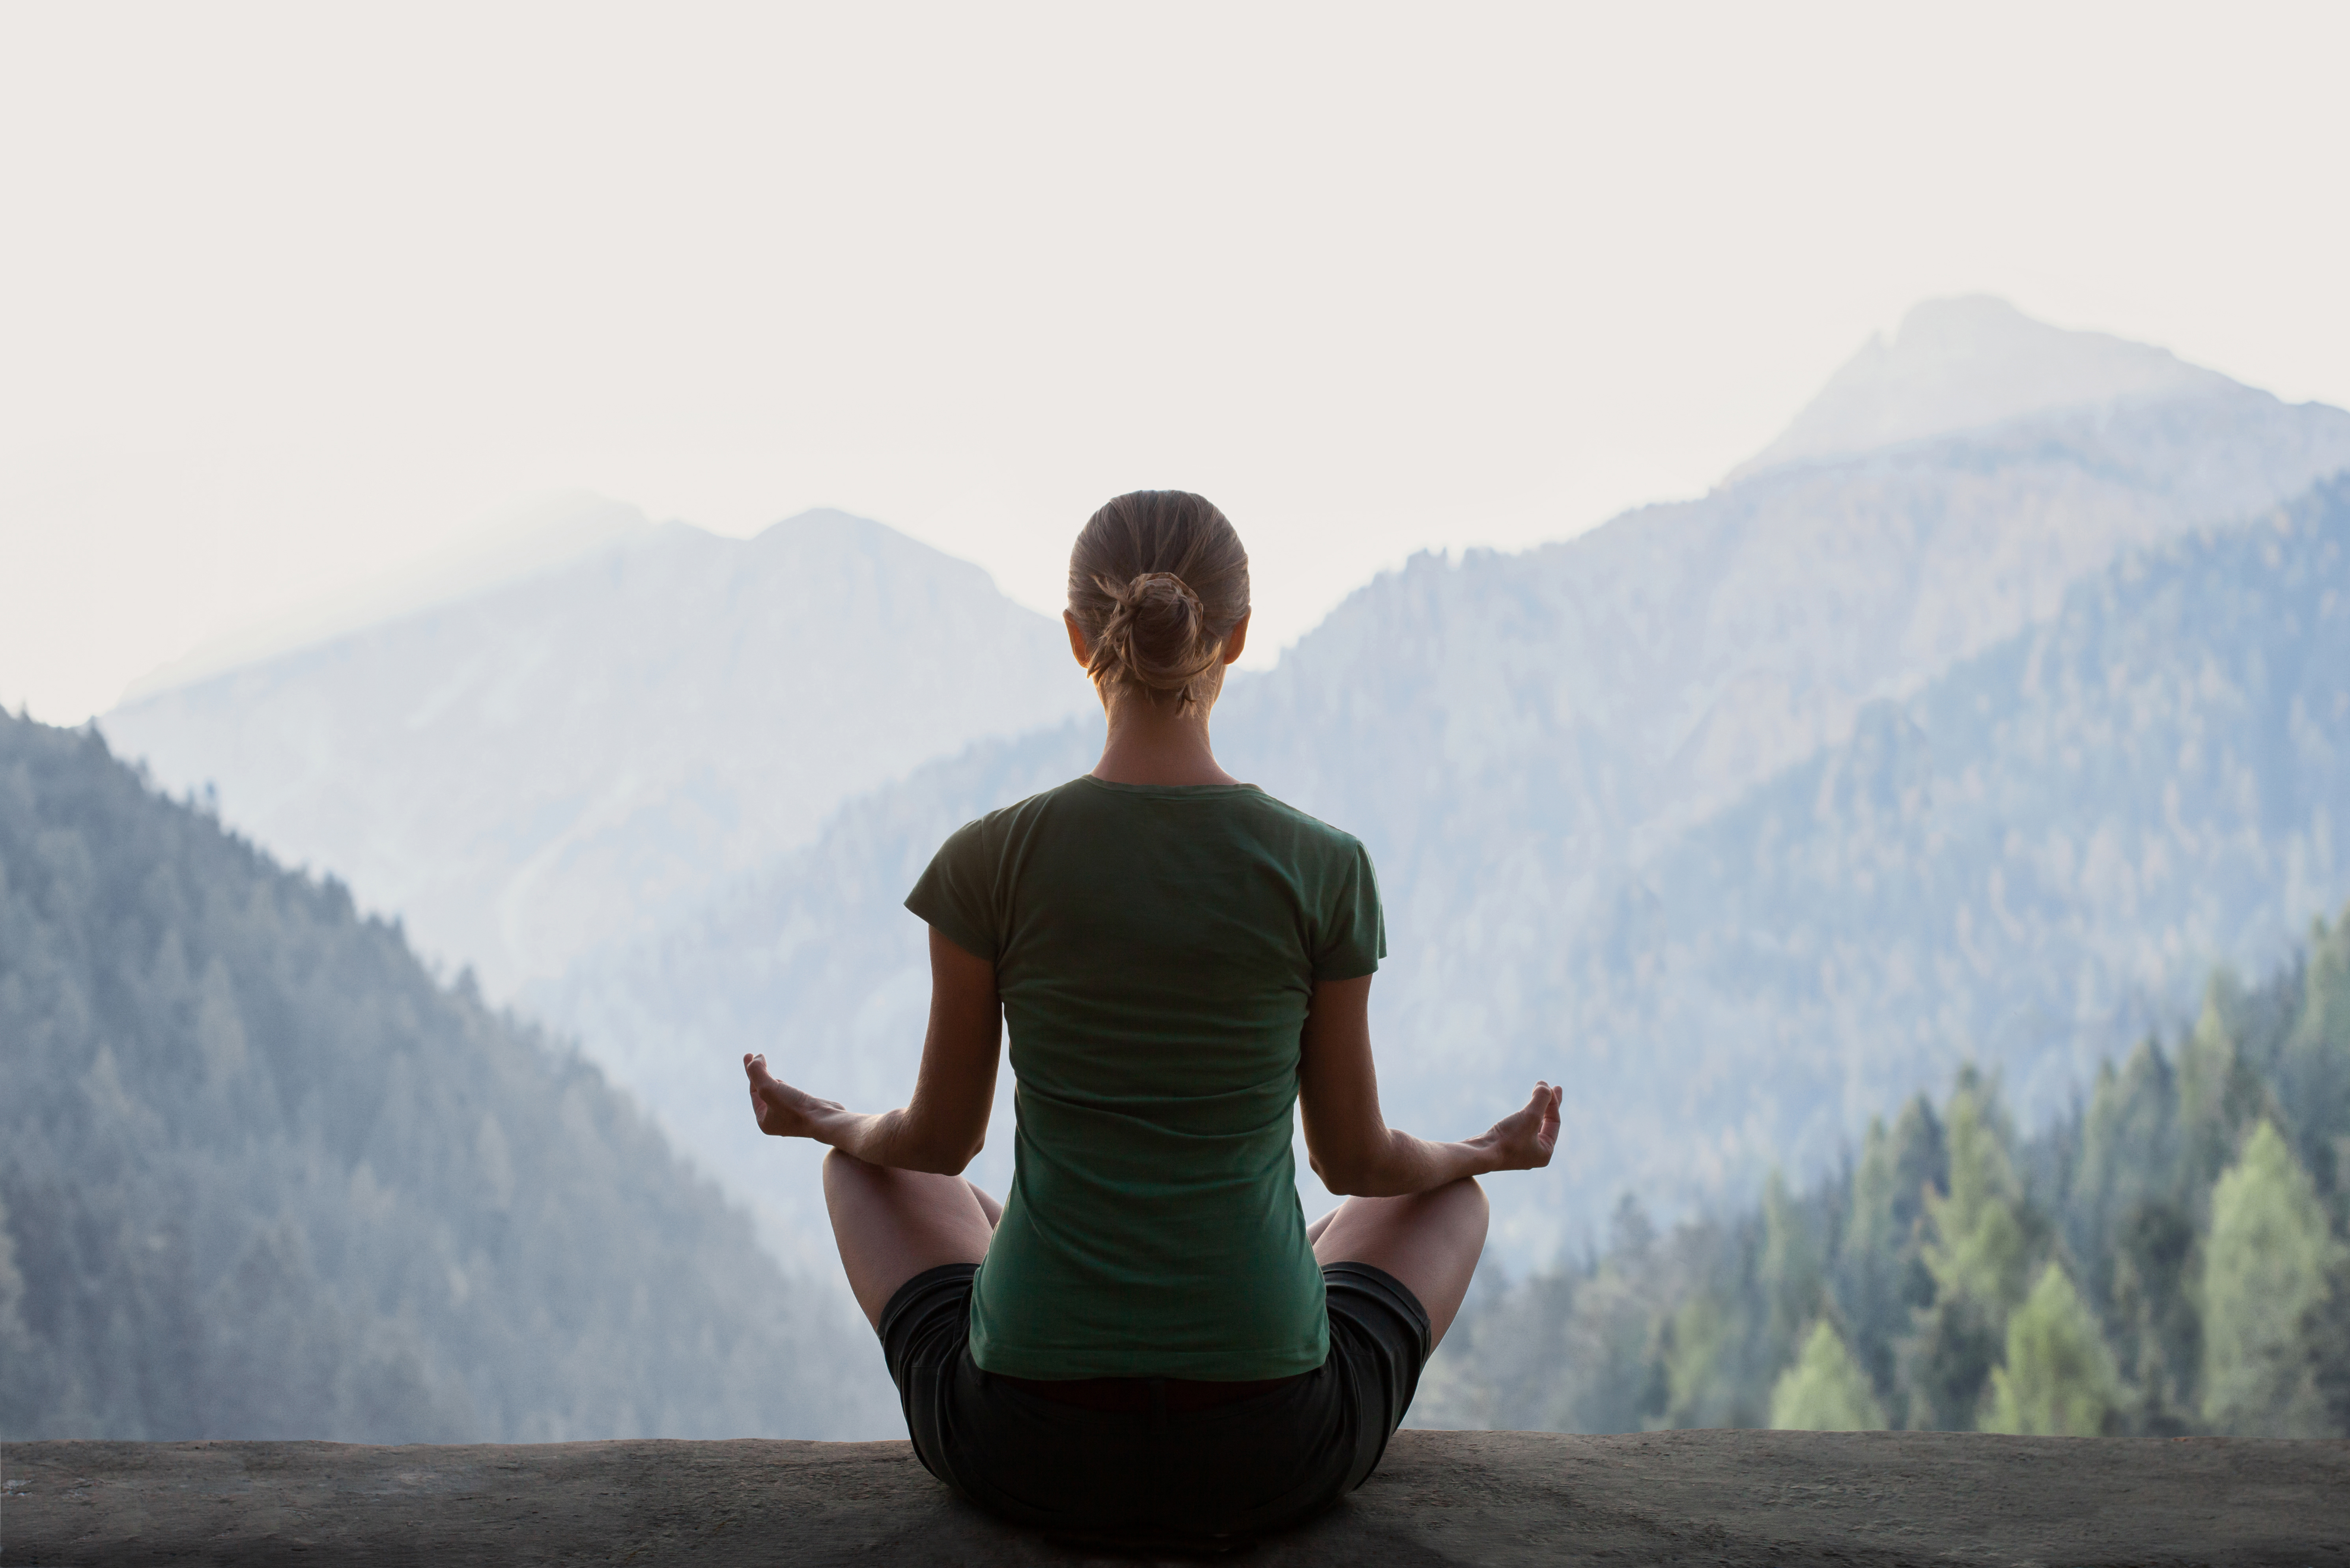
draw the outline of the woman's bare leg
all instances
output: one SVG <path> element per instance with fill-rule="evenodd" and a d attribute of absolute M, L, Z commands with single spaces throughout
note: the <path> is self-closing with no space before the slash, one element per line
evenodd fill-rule
<path fill-rule="evenodd" d="M 828 1153 L 823 1167 L 825 1194 L 835 1237 L 852 1291 L 869 1322 L 878 1329 L 882 1312 L 896 1291 L 917 1274 L 945 1264 L 983 1262 L 1001 1209 L 993 1199 L 962 1178 L 868 1165 L 836 1150 Z"/>
<path fill-rule="evenodd" d="M 1433 1342 L 1440 1343 L 1458 1313 L 1483 1247 L 1489 1221 L 1488 1199 L 1473 1179 L 1464 1179 L 1429 1192 L 1397 1198 L 1352 1198 L 1314 1228 L 1314 1250 L 1318 1263 L 1354 1262 L 1370 1264 L 1395 1277 L 1414 1293 L 1430 1315 Z"/>

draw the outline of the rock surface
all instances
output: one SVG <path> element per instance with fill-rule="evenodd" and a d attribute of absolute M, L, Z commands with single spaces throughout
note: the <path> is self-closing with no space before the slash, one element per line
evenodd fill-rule
<path fill-rule="evenodd" d="M 2313 1563 L 2350 1565 L 2350 1441 L 2024 1439 L 1979 1436 L 1698 1431 L 1608 1437 L 1404 1430 L 1371 1482 L 1313 1525 L 1243 1547 L 1252 1565 L 1647 1563 Z M 0 1555 L 28 1564 L 487 1563 L 1025 1564 L 1154 1558 L 1053 1541 L 1001 1524 L 956 1500 L 920 1469 L 906 1443 L 743 1442 L 627 1441 L 537 1446 L 365 1447 L 317 1443 L 26 1443 L 9 1448 L 0 1509 Z"/>

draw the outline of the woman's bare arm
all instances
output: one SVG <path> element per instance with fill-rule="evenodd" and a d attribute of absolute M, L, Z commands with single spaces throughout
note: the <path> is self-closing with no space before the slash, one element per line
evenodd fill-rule
<path fill-rule="evenodd" d="M 1430 1190 L 1465 1177 L 1547 1166 L 1558 1136 L 1562 1090 L 1538 1082 L 1525 1106 L 1473 1139 L 1436 1144 L 1388 1127 L 1380 1106 L 1367 1023 L 1370 976 L 1350 980 L 1315 982 L 1303 1036 L 1300 1072 L 1300 1107 L 1312 1168 L 1332 1192 L 1343 1196 L 1393 1197 Z"/>
<path fill-rule="evenodd" d="M 772 1136 L 809 1137 L 870 1165 L 957 1175 L 983 1147 L 1000 1057 L 1002 1015 L 993 964 L 959 948 L 933 929 L 930 933 L 932 997 L 924 1050 L 913 1096 L 905 1108 L 863 1115 L 807 1094 L 772 1076 L 763 1055 L 744 1055 L 752 1104 L 761 1129 Z"/>

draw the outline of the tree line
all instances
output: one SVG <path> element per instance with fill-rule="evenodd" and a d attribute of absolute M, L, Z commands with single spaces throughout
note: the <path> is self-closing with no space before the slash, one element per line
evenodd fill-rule
<path fill-rule="evenodd" d="M 1631 1196 L 1617 1207 L 1607 1249 L 1475 1294 L 1424 1384 L 1416 1423 L 1599 1431 L 1688 1427 L 1973 1430 L 2049 1435 L 2350 1436 L 2350 911 L 2331 926 L 2318 921 L 2300 959 L 2254 987 L 2219 972 L 2192 1026 L 2104 1064 L 2073 1113 L 2027 1137 L 2013 1125 L 1993 1078 L 1965 1069 L 1939 1101 L 1918 1095 L 1889 1121 L 1876 1118 L 1841 1168 L 1802 1191 L 1774 1174 L 1751 1210 L 1688 1220 L 1660 1235 Z"/>

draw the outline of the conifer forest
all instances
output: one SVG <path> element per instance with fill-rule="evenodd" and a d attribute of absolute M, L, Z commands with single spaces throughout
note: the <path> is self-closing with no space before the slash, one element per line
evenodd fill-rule
<path fill-rule="evenodd" d="M 481 999 L 470 975 L 434 977 L 392 923 L 358 914 L 340 883 L 283 870 L 194 805 L 161 799 L 95 735 L 0 715 L 0 1033 L 8 1063 L 0 1137 L 0 1436 L 142 1438 L 304 1437 L 355 1441 L 546 1440 L 618 1436 L 833 1435 L 881 1417 L 855 1406 L 828 1317 L 799 1310 L 780 1270 L 741 1236 L 738 1220 L 592 1064 Z"/>
<path fill-rule="evenodd" d="M 2217 974 L 2192 1024 L 2101 1066 L 2085 1103 L 2053 1127 L 2021 1135 L 1992 1079 L 1966 1069 L 1939 1100 L 1920 1093 L 1889 1120 L 1876 1118 L 1841 1171 L 1801 1191 L 1774 1174 L 1755 1208 L 1656 1230 L 1636 1195 L 1621 1199 L 1604 1251 L 1474 1294 L 1422 1390 L 1418 1423 L 1597 1431 L 1722 1426 L 1841 1430 L 1894 1428 L 2055 1435 L 2350 1437 L 2350 944 L 2348 913 L 2314 928 L 2299 961 L 2253 985 Z"/>

